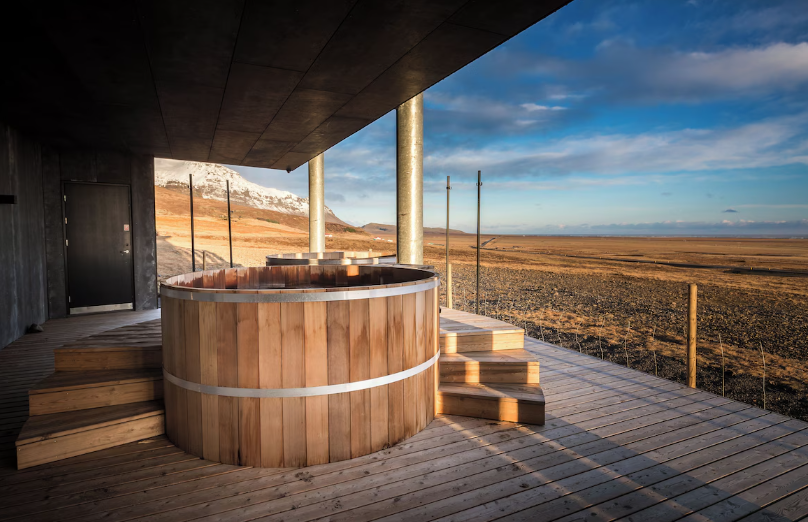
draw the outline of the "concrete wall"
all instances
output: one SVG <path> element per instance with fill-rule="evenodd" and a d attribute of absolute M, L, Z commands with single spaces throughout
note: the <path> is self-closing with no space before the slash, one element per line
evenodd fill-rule
<path fill-rule="evenodd" d="M 59 150 L 25 137 L 11 127 L 0 123 L 0 193 L 17 195 L 17 205 L 0 205 L 0 348 L 24 334 L 27 325 L 44 322 L 48 318 L 64 317 L 68 310 L 66 284 L 62 200 L 62 182 L 69 181 L 111 183 L 129 185 L 131 194 L 135 301 L 135 310 L 153 309 L 157 307 L 155 214 L 153 157 L 109 151 Z"/>
<path fill-rule="evenodd" d="M 0 204 L 0 347 L 4 346 L 23 334 L 30 324 L 44 322 L 48 315 L 46 292 L 47 287 L 43 213 L 41 151 L 38 143 L 25 137 L 11 127 L 0 123 L 0 195 L 16 195 L 16 205 Z"/>

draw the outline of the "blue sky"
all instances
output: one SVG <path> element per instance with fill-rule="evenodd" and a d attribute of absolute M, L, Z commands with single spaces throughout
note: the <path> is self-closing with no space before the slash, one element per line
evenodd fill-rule
<path fill-rule="evenodd" d="M 445 221 L 445 179 L 452 175 L 452 228 L 475 230 L 476 170 L 483 172 L 483 231 L 491 233 L 581 234 L 808 235 L 808 5 L 805 1 L 607 0 L 577 0 L 425 92 L 425 226 L 442 226 Z M 325 153 L 326 201 L 344 221 L 395 223 L 395 112 L 390 113 Z M 308 192 L 305 166 L 291 172 L 235 167 L 251 181 L 304 195 Z"/>

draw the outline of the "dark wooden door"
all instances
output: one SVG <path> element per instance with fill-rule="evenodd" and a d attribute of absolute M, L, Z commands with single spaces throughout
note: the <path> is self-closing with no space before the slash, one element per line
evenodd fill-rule
<path fill-rule="evenodd" d="M 105 307 L 109 309 L 131 308 L 133 301 L 133 274 L 129 187 L 117 185 L 74 183 L 64 183 L 68 292 L 70 313 L 86 312 L 88 307 Z"/>

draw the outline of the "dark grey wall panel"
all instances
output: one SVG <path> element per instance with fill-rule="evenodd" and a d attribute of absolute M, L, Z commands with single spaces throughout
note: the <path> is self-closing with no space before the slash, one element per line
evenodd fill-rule
<path fill-rule="evenodd" d="M 24 334 L 26 327 L 31 324 L 44 322 L 47 316 L 46 266 L 44 232 L 41 151 L 38 143 L 26 138 L 10 127 L 0 123 L 0 193 L 15 195 L 17 202 L 12 205 L 0 205 L 0 291 L 0 348 Z"/>
<path fill-rule="evenodd" d="M 123 184 L 129 185 L 131 181 L 130 155 L 118 152 L 106 151 L 99 151 L 96 155 L 97 182 Z"/>
<path fill-rule="evenodd" d="M 24 334 L 28 325 L 67 315 L 66 278 L 62 200 L 62 182 L 66 180 L 93 181 L 129 185 L 131 190 L 135 296 L 135 309 L 153 309 L 157 307 L 156 272 L 156 249 L 153 157 L 110 151 L 76 150 L 43 146 L 4 123 L 0 123 L 0 194 L 16 195 L 16 205 L 0 204 L 0 348 L 5 346 Z"/>
<path fill-rule="evenodd" d="M 132 201 L 133 235 L 135 287 L 135 310 L 157 309 L 157 274 L 156 251 L 155 206 L 154 171 L 154 158 L 150 156 L 131 156 L 131 193 Z"/>
<path fill-rule="evenodd" d="M 65 306 L 66 295 L 64 251 L 62 247 L 64 239 L 60 223 L 63 218 L 61 205 L 62 189 L 58 180 L 66 181 L 70 180 L 131 185 L 135 300 L 134 309 L 153 309 L 157 307 L 156 275 L 156 239 L 155 228 L 153 156 L 143 156 L 111 151 L 73 150 L 60 150 L 58 154 L 59 174 L 47 173 L 49 184 L 46 190 L 46 199 L 49 203 L 46 222 L 54 228 L 48 232 L 49 261 L 49 278 L 51 309 L 50 317 L 62 317 L 67 313 Z"/>
<path fill-rule="evenodd" d="M 19 335 L 17 296 L 17 264 L 15 244 L 17 205 L 0 205 L 0 266 L 4 267 L 0 271 L 0 346 L 4 346 Z M 15 180 L 9 168 L 9 152 L 11 148 L 11 130 L 6 125 L 0 125 L 0 194 L 18 195 Z"/>
<path fill-rule="evenodd" d="M 84 150 L 74 151 L 70 151 L 60 150 L 60 161 L 61 179 L 65 181 L 76 181 L 97 182 L 96 153 Z"/>
<path fill-rule="evenodd" d="M 21 218 L 19 240 L 19 252 L 21 252 L 24 265 L 19 281 L 20 295 L 24 296 L 21 303 L 24 323 L 43 323 L 47 318 L 47 281 L 44 230 L 43 187 L 42 183 L 41 144 L 18 134 L 17 153 L 17 170 L 19 177 L 19 214 Z"/>
<path fill-rule="evenodd" d="M 59 155 L 52 147 L 44 146 L 42 152 L 44 222 L 46 249 L 48 304 L 48 318 L 64 317 L 67 313 L 67 303 L 64 252 L 64 231 L 62 217 L 62 199 L 60 173 L 60 160 Z"/>

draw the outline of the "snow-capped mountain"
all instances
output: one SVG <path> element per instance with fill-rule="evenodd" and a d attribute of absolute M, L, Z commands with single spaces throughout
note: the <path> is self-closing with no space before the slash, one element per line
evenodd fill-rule
<path fill-rule="evenodd" d="M 308 198 L 302 198 L 290 192 L 262 186 L 246 180 L 237 172 L 222 165 L 187 161 L 157 160 L 155 164 L 155 185 L 170 189 L 182 189 L 187 191 L 189 174 L 193 176 L 194 192 L 196 197 L 226 201 L 226 180 L 230 181 L 230 193 L 231 203 L 290 214 L 308 216 L 309 207 Z M 325 207 L 326 220 L 330 222 L 341 222 L 329 207 Z"/>

